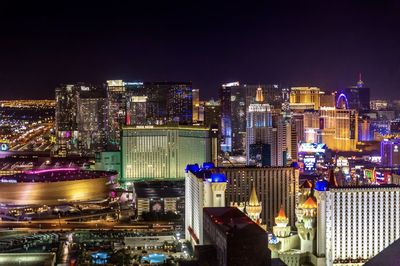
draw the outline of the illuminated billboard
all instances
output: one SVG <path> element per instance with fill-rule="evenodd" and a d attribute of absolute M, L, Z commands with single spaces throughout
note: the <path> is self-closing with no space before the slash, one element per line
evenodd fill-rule
<path fill-rule="evenodd" d="M 307 172 L 312 172 L 316 170 L 316 157 L 312 155 L 305 155 L 303 160 L 304 166 L 304 171 Z"/>
<path fill-rule="evenodd" d="M 301 143 L 299 146 L 299 154 L 300 152 L 305 153 L 325 153 L 327 148 L 326 144 L 322 143 Z"/>

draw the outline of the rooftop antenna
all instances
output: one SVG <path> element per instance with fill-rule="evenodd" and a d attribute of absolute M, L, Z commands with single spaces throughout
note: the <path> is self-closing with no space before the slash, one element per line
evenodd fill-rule
<path fill-rule="evenodd" d="M 360 71 L 359 76 L 359 81 L 357 83 L 357 87 L 362 88 L 364 86 L 364 82 L 362 80 L 362 75 Z"/>

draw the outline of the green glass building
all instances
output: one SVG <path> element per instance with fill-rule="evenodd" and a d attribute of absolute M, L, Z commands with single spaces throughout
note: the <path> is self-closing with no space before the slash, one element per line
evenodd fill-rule
<path fill-rule="evenodd" d="M 192 126 L 183 126 L 128 126 L 123 128 L 121 141 L 122 163 L 122 173 L 120 183 L 130 186 L 132 181 L 151 180 L 165 180 L 184 179 L 186 165 L 198 163 L 199 164 L 213 160 L 213 150 L 217 147 L 216 143 L 215 132 L 206 127 Z"/>

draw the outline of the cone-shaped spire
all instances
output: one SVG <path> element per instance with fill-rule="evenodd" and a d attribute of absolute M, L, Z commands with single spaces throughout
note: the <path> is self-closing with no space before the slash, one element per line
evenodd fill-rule
<path fill-rule="evenodd" d="M 281 206 L 277 217 L 283 219 L 281 218 L 286 219 L 287 218 L 284 210 L 283 206 Z"/>
<path fill-rule="evenodd" d="M 275 222 L 277 226 L 278 227 L 286 227 L 289 221 L 289 220 L 286 215 L 282 205 L 281 206 L 277 217 L 275 217 Z M 277 229 L 275 226 L 274 228 L 274 232 L 277 232 L 278 234 L 283 236 L 280 231 L 276 231 Z"/>
<path fill-rule="evenodd" d="M 250 196 L 249 203 L 250 206 L 255 206 L 259 205 L 259 203 L 255 188 L 255 187 L 254 183 L 252 189 Z"/>
<path fill-rule="evenodd" d="M 317 208 L 317 204 L 313 197 L 311 196 L 310 195 L 304 203 L 303 203 L 302 207 L 306 209 L 315 209 Z"/>

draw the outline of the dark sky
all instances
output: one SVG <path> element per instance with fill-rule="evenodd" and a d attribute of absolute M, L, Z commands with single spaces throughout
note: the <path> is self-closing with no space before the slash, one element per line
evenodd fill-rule
<path fill-rule="evenodd" d="M 383 98 L 400 97 L 400 5 L 393 1 L 380 0 L 338 1 L 241 1 L 237 3 L 230 1 L 118 1 L 113 0 L 102 4 L 95 1 L 2 1 L 0 8 L 0 81 L 1 99 L 14 98 L 53 98 L 53 91 L 57 84 L 81 81 L 101 83 L 108 79 L 142 80 L 147 81 L 174 80 L 192 80 L 195 88 L 200 88 L 202 98 L 216 96 L 219 85 L 224 82 L 236 80 L 249 83 L 282 83 L 290 85 L 314 85 L 330 91 L 355 83 L 359 72 L 363 72 L 363 79 L 372 90 L 372 98 Z"/>

